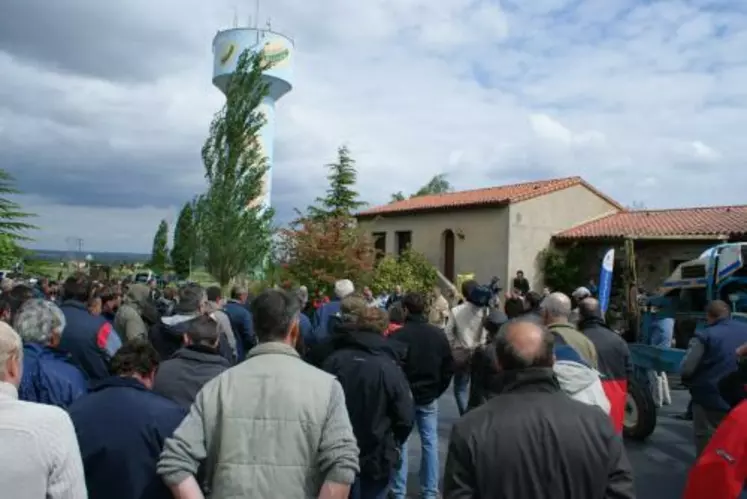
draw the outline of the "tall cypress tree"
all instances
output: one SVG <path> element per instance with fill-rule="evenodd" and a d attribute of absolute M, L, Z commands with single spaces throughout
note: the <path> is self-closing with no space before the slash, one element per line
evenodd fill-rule
<path fill-rule="evenodd" d="M 166 269 L 168 261 L 168 225 L 166 221 L 162 220 L 159 225 L 153 240 L 152 255 L 150 265 L 153 270 L 159 273 L 163 273 Z"/>
<path fill-rule="evenodd" d="M 259 133 L 266 120 L 259 108 L 269 89 L 262 76 L 266 64 L 261 56 L 246 51 L 240 56 L 226 91 L 226 103 L 214 118 L 210 128 L 210 134 L 203 147 L 202 154 L 208 188 L 195 204 L 199 238 L 199 251 L 204 260 L 205 267 L 221 286 L 225 286 L 234 278 L 242 274 L 254 272 L 262 267 L 271 249 L 273 211 L 262 207 L 259 201 L 263 198 L 262 179 L 268 168 L 267 161 L 259 145 Z"/>
<path fill-rule="evenodd" d="M 355 165 L 355 160 L 351 157 L 349 149 L 345 145 L 338 148 L 338 158 L 336 162 L 327 164 L 329 185 L 325 196 L 316 199 L 318 206 L 309 207 L 311 218 L 342 217 L 351 218 L 357 210 L 366 204 L 359 199 L 359 194 L 355 189 L 357 178 L 357 171 Z"/>
<path fill-rule="evenodd" d="M 171 260 L 175 273 L 181 278 L 187 278 L 190 274 L 191 269 L 196 255 L 196 233 L 194 212 L 192 207 L 192 203 L 188 202 L 183 207 L 180 213 L 175 227 L 173 247 L 171 253 Z"/>

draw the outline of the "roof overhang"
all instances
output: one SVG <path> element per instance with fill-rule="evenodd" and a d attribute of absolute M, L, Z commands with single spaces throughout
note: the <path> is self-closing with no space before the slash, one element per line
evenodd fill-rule
<path fill-rule="evenodd" d="M 594 242 L 617 241 L 623 241 L 628 239 L 636 241 L 670 241 L 674 242 L 681 241 L 729 241 L 734 235 L 715 234 L 707 235 L 616 235 L 594 236 L 564 236 L 561 234 L 553 235 L 553 241 L 573 243 L 574 242 Z"/>
<path fill-rule="evenodd" d="M 369 221 L 381 218 L 398 218 L 412 216 L 419 214 L 440 214 L 459 211 L 474 211 L 483 209 L 500 208 L 507 207 L 510 203 L 504 200 L 486 203 L 478 203 L 456 206 L 417 208 L 408 210 L 366 214 L 365 212 L 354 215 L 358 221 Z"/>

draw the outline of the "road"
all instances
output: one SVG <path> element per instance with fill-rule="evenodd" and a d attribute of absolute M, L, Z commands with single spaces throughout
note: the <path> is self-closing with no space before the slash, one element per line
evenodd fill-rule
<path fill-rule="evenodd" d="M 694 460 L 691 423 L 672 417 L 684 413 L 689 397 L 686 391 L 672 390 L 673 405 L 660 409 L 655 433 L 644 443 L 626 442 L 626 448 L 635 473 L 637 499 L 681 499 L 688 470 Z M 442 473 L 446 458 L 449 433 L 452 425 L 458 418 L 458 413 L 451 390 L 448 390 L 439 401 L 439 438 Z M 418 476 L 420 455 L 419 440 L 415 429 L 412 443 L 409 447 L 408 490 L 413 498 L 418 497 Z"/>

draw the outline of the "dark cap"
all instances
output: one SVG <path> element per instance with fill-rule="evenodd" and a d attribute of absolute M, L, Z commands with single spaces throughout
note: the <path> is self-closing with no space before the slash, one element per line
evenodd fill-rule
<path fill-rule="evenodd" d="M 186 322 L 187 331 L 186 329 L 187 335 L 193 343 L 199 343 L 213 345 L 218 341 L 219 335 L 217 322 L 211 317 L 207 315 L 201 315 Z"/>

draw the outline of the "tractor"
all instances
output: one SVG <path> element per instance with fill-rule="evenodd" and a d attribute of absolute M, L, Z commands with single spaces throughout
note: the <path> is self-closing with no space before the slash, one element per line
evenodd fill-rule
<path fill-rule="evenodd" d="M 699 258 L 680 264 L 662 284 L 654 296 L 639 299 L 630 291 L 628 299 L 628 310 L 632 313 L 637 324 L 633 342 L 629 344 L 634 374 L 629 385 L 625 416 L 624 436 L 637 440 L 643 440 L 653 433 L 656 425 L 656 408 L 651 387 L 652 373 L 657 372 L 676 374 L 684 357 L 689 340 L 697 330 L 705 326 L 705 307 L 711 300 L 722 300 L 731 305 L 734 319 L 747 321 L 747 243 L 726 243 L 708 249 Z M 675 318 L 675 333 L 676 343 L 674 348 L 664 348 L 651 345 L 652 327 L 654 321 L 661 318 Z"/>

